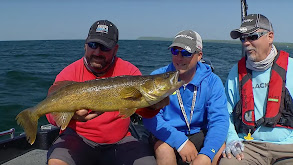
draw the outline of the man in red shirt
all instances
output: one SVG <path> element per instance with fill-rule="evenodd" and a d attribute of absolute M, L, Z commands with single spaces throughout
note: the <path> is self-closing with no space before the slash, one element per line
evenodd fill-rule
<path fill-rule="evenodd" d="M 81 165 L 97 164 L 102 165 L 121 164 L 130 165 L 128 164 L 143 165 L 157 164 L 153 155 L 148 145 L 139 141 L 132 136 L 129 131 L 130 118 L 123 119 L 118 115 L 119 111 L 111 112 L 95 112 L 87 109 L 77 110 L 67 128 L 54 143 L 48 152 L 48 165 L 57 164 L 64 165 L 68 164 L 72 165 L 83 164 Z M 139 69 L 129 62 L 122 59 L 116 56 L 118 48 L 118 29 L 113 23 L 107 20 L 98 20 L 91 27 L 85 45 L 85 55 L 81 58 L 63 69 L 57 76 L 53 86 L 57 86 L 59 81 L 74 81 L 81 82 L 93 79 L 126 75 L 141 75 Z M 151 108 L 159 109 L 168 104 L 168 99 L 165 99 Z M 56 125 L 51 115 L 48 113 L 47 118 L 50 123 Z M 148 109 L 154 116 L 158 111 Z"/>

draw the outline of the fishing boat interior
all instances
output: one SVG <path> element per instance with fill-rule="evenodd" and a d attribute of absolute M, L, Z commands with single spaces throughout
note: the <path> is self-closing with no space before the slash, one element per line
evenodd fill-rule
<path fill-rule="evenodd" d="M 27 164 L 35 165 L 40 164 L 46 164 L 47 151 L 50 146 L 59 134 L 59 128 L 50 124 L 46 125 L 41 126 L 37 134 L 36 142 L 32 145 L 31 145 L 27 142 L 26 137 L 24 133 L 19 135 L 20 136 L 14 136 L 14 132 L 15 130 L 13 128 L 9 130 L 1 132 L 0 131 L 0 136 L 8 135 L 10 138 L 0 141 L 0 164 L 6 165 Z"/>
<path fill-rule="evenodd" d="M 31 145 L 27 142 L 25 134 L 23 133 L 18 136 L 14 136 L 15 128 L 6 131 L 0 132 L 0 136 L 8 136 L 8 138 L 4 140 L 0 141 L 0 164 L 7 165 L 11 165 L 26 164 L 35 165 L 46 164 L 47 158 L 47 152 L 49 148 L 58 136 L 60 129 L 54 125 L 49 124 L 40 126 L 38 131 L 37 136 L 35 143 Z M 135 114 L 131 116 L 131 123 L 129 127 L 129 130 L 134 137 L 143 142 L 148 143 L 148 139 L 150 134 L 143 126 L 141 117 Z"/>

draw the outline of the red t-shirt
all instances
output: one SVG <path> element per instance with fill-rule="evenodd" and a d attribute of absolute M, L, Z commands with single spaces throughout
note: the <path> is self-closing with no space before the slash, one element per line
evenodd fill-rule
<path fill-rule="evenodd" d="M 68 126 L 74 130 L 79 134 L 88 139 L 97 143 L 114 143 L 120 140 L 126 136 L 130 134 L 128 130 L 130 121 L 130 118 L 123 119 L 117 115 L 120 113 L 117 111 L 112 112 L 106 112 L 99 116 L 93 119 L 86 122 L 79 122 L 75 120 L 71 120 Z M 54 84 L 59 81 L 71 81 L 82 82 L 99 78 L 111 77 L 125 75 L 141 75 L 139 69 L 129 62 L 125 61 L 120 58 L 116 57 L 115 61 L 113 65 L 109 71 L 105 75 L 101 77 L 97 77 L 86 69 L 83 62 L 83 58 L 71 64 L 62 70 L 57 76 Z M 56 125 L 56 124 L 51 115 L 47 114 L 47 119 L 51 124 Z"/>

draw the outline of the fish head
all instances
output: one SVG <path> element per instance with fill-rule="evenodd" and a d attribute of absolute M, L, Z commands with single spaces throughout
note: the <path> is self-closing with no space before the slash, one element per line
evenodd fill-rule
<path fill-rule="evenodd" d="M 174 71 L 176 72 L 168 72 L 161 74 L 154 75 L 150 76 L 151 78 L 147 80 L 144 84 L 141 85 L 141 92 L 142 94 L 146 99 L 149 104 L 152 105 L 162 100 L 173 93 L 184 84 L 184 81 L 178 81 L 179 75 L 179 71 Z"/>

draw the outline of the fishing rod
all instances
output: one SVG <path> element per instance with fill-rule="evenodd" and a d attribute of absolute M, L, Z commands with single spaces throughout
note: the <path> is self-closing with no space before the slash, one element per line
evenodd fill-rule
<path fill-rule="evenodd" d="M 245 16 L 246 17 L 247 16 L 247 12 L 248 6 L 246 0 L 241 0 L 241 24 L 243 21 Z M 242 46 L 242 57 L 246 56 L 245 55 L 245 51 L 243 45 Z"/>
<path fill-rule="evenodd" d="M 246 15 L 247 17 L 247 12 L 248 6 L 246 0 L 241 0 L 241 23 Z"/>

